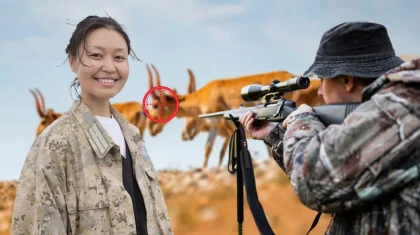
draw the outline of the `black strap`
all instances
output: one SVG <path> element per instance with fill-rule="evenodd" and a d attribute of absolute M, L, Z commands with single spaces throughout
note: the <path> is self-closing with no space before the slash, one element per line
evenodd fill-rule
<path fill-rule="evenodd" d="M 252 162 L 249 152 L 247 148 L 247 144 L 244 130 L 242 126 L 238 121 L 231 117 L 237 129 L 234 133 L 231 139 L 229 154 L 234 154 L 229 156 L 229 161 L 233 160 L 236 155 L 236 162 L 239 166 L 237 178 L 238 199 L 243 200 L 243 197 L 240 196 L 243 195 L 243 187 L 240 179 L 242 178 L 243 182 L 245 186 L 248 204 L 258 229 L 262 235 L 275 235 L 271 228 L 266 218 L 265 214 L 261 205 L 259 201 L 256 189 L 255 180 L 253 169 Z M 237 205 L 238 215 L 238 232 L 242 233 L 243 209 L 243 201 L 239 201 Z M 234 169 L 232 167 L 233 171 L 229 171 L 234 173 Z M 236 141 L 232 143 L 233 139 Z"/>
<path fill-rule="evenodd" d="M 230 139 L 229 148 L 229 154 L 228 171 L 232 174 L 237 173 L 237 210 L 238 234 L 242 235 L 242 224 L 244 219 L 243 212 L 243 185 L 244 183 L 247 197 L 248 204 L 260 234 L 265 235 L 275 234 L 269 225 L 262 206 L 259 201 L 256 187 L 252 161 L 248 148 L 244 128 L 240 123 L 231 116 L 231 118 L 237 128 L 234 132 Z M 316 226 L 322 213 L 320 211 L 315 218 L 310 229 L 307 234 Z M 239 168 L 235 168 L 238 164 Z"/>
<path fill-rule="evenodd" d="M 238 231 L 238 235 L 242 235 L 242 226 L 244 218 L 244 212 L 243 210 L 244 204 L 243 181 L 243 176 L 241 167 L 239 167 L 237 173 L 237 211 Z"/>
<path fill-rule="evenodd" d="M 315 228 L 319 220 L 322 213 L 323 212 L 318 212 L 318 213 L 315 218 L 312 224 L 310 229 L 309 230 L 306 235 L 308 235 L 313 228 Z"/>

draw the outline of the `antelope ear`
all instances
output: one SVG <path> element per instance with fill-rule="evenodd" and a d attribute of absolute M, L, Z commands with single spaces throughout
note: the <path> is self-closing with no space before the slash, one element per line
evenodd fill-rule
<path fill-rule="evenodd" d="M 175 94 L 178 94 L 176 88 L 173 88 L 175 89 L 171 89 L 173 90 Z"/>
<path fill-rule="evenodd" d="M 186 96 L 184 95 L 178 95 L 178 102 L 180 102 L 184 101 Z"/>

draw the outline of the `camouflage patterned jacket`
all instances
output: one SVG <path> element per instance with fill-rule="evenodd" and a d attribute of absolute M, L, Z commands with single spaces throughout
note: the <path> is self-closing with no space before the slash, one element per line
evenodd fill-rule
<path fill-rule="evenodd" d="M 54 122 L 35 139 L 23 167 L 19 181 L 12 217 L 11 234 L 136 234 L 136 226 L 132 202 L 129 194 L 125 190 L 122 180 L 122 161 L 119 148 L 114 142 L 84 103 L 76 101 L 70 110 Z M 134 169 L 140 189 L 143 194 L 147 213 L 147 228 L 150 235 L 173 235 L 166 204 L 157 177 L 157 173 L 147 153 L 144 142 L 141 138 L 138 128 L 131 124 L 111 106 L 112 113 L 121 127 L 133 160 Z"/>
<path fill-rule="evenodd" d="M 332 219 L 326 234 L 342 235 L 355 234 L 420 234 L 420 188 L 419 177 L 420 155 L 420 58 L 386 73 L 382 78 L 387 78 L 390 82 L 363 103 L 347 117 L 342 125 L 332 125 L 327 128 L 312 113 L 303 113 L 291 122 L 286 131 L 278 125 L 264 141 L 271 146 L 277 162 L 287 174 L 296 193 L 302 203 L 313 210 L 332 214 Z"/>

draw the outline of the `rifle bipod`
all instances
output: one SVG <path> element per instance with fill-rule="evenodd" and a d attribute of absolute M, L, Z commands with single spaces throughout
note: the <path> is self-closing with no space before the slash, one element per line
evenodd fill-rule
<path fill-rule="evenodd" d="M 258 193 L 257 195 L 255 180 L 252 161 L 248 148 L 244 129 L 240 122 L 230 115 L 232 121 L 237 128 L 231 136 L 229 144 L 229 152 L 228 171 L 232 174 L 237 173 L 237 212 L 238 234 L 242 235 L 242 226 L 244 218 L 243 209 L 243 186 L 245 182 L 245 186 L 248 204 L 260 234 L 265 235 L 275 235 L 268 222 L 261 204 L 258 199 Z M 322 213 L 318 212 L 307 234 L 316 226 Z M 240 167 L 235 168 L 236 164 Z"/>

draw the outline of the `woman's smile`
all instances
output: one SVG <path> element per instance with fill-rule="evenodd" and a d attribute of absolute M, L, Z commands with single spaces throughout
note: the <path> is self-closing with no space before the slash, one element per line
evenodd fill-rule
<path fill-rule="evenodd" d="M 102 85 L 107 87 L 111 87 L 115 85 L 118 81 L 119 79 L 108 77 L 98 78 L 94 77 L 94 79 Z"/>

